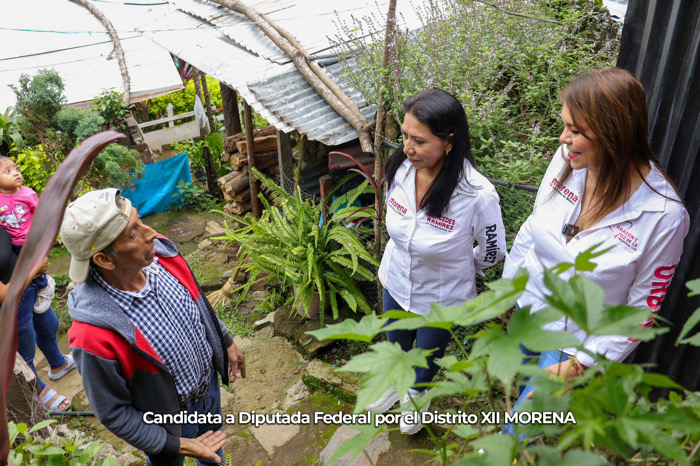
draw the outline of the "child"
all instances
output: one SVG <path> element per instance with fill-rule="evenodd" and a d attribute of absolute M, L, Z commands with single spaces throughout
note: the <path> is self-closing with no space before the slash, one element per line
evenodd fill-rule
<path fill-rule="evenodd" d="M 18 254 L 29 230 L 34 211 L 38 203 L 38 197 L 35 191 L 22 185 L 23 178 L 12 159 L 0 155 L 0 226 L 10 234 L 14 251 Z M 54 296 L 54 280 L 49 276 L 45 274 L 32 282 L 37 286 L 38 290 L 33 312 L 41 313 L 46 312 L 50 306 Z"/>

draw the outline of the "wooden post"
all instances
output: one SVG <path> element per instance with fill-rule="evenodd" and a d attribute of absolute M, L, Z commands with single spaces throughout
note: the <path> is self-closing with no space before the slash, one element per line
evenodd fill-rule
<path fill-rule="evenodd" d="M 322 210 L 323 215 L 327 220 L 328 214 L 328 208 L 333 199 L 326 199 L 327 194 L 332 188 L 332 180 L 330 175 L 324 175 L 319 178 L 320 197 L 323 203 Z"/>
<path fill-rule="evenodd" d="M 205 162 L 205 170 L 207 181 L 208 192 L 217 199 L 223 198 L 216 181 L 217 177 L 210 151 L 208 146 L 205 145 L 203 149 L 203 158 Z M 193 79 L 194 77 L 195 89 L 196 94 L 202 101 L 202 94 L 198 78 L 200 74 L 199 70 L 195 69 Z M 205 128 L 200 128 L 200 137 L 204 143 L 205 142 L 207 133 Z"/>
<path fill-rule="evenodd" d="M 255 167 L 254 129 L 252 115 L 252 110 L 248 103 L 244 100 L 243 102 L 244 114 L 244 121 L 246 136 L 247 155 L 249 168 Z M 259 191 L 259 182 L 255 179 L 251 170 L 248 171 L 249 177 L 251 204 L 251 209 L 253 214 L 256 218 L 260 218 L 261 214 L 261 204 L 258 197 Z"/>
<path fill-rule="evenodd" d="M 277 130 L 276 134 L 277 134 L 278 157 L 280 180 L 280 186 L 284 188 L 287 192 L 292 192 L 294 188 L 293 160 L 291 143 L 289 134 L 281 131 Z"/>
<path fill-rule="evenodd" d="M 219 83 L 221 92 L 225 131 L 225 136 L 231 136 L 242 132 L 237 93 L 235 90 L 228 87 L 223 83 Z"/>
<path fill-rule="evenodd" d="M 169 103 L 166 109 L 166 113 L 168 118 L 172 118 L 174 115 L 174 109 L 172 103 Z M 172 127 L 176 126 L 173 120 L 170 120 L 168 123 L 168 127 L 172 128 Z"/>

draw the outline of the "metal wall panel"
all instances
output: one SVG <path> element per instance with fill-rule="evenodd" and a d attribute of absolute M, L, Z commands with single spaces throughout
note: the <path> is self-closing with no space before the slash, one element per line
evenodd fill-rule
<path fill-rule="evenodd" d="M 690 390 L 700 390 L 700 348 L 687 345 L 675 346 L 678 333 L 687 319 L 700 305 L 700 297 L 688 298 L 685 282 L 700 277 L 700 55 L 700 0 L 632 0 L 629 5 L 623 30 L 618 66 L 634 73 L 646 88 L 650 114 L 650 135 L 653 149 L 672 179 L 676 182 L 690 214 L 691 224 L 685 243 L 684 252 L 676 270 L 674 280 L 663 303 L 660 315 L 672 323 L 671 331 L 657 338 L 653 342 L 641 344 L 633 358 L 633 362 L 654 364 L 656 371 L 667 374 Z"/>

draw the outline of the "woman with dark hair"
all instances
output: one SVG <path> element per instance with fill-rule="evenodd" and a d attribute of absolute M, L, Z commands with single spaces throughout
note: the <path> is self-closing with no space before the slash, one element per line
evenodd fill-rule
<path fill-rule="evenodd" d="M 387 161 L 386 224 L 391 238 L 386 247 L 379 271 L 379 277 L 383 286 L 383 306 L 385 310 L 402 310 L 426 316 L 433 302 L 446 306 L 457 305 L 476 297 L 475 274 L 497 263 L 505 253 L 505 237 L 497 193 L 491 183 L 474 168 L 467 121 L 464 109 L 455 97 L 442 90 L 430 89 L 419 92 L 404 103 L 405 116 L 402 127 L 403 143 Z M 413 331 L 395 330 L 386 332 L 388 341 L 398 343 L 404 351 L 410 351 L 415 340 L 417 348 L 436 349 L 429 358 L 429 368 L 416 368 L 415 386 L 408 393 L 399 394 L 393 387 L 366 409 L 383 413 L 400 400 L 409 409 L 416 404 L 410 400 L 425 395 L 425 384 L 430 383 L 438 369 L 433 359 L 443 357 L 450 335 L 449 331 L 425 327 Z M 420 416 L 404 415 L 400 423 L 401 433 L 412 434 L 421 429 Z M 430 403 L 424 403 L 421 410 L 426 410 Z"/>
<path fill-rule="evenodd" d="M 573 263 L 578 254 L 595 246 L 610 250 L 597 258 L 597 268 L 585 275 L 604 289 L 606 303 L 613 305 L 624 304 L 640 308 L 649 308 L 656 314 L 678 263 L 689 226 L 689 217 L 675 186 L 663 169 L 649 146 L 647 105 L 643 85 L 629 72 L 612 66 L 579 74 L 562 93 L 563 106 L 561 116 L 564 128 L 560 138 L 562 145 L 555 155 L 540 186 L 533 212 L 521 228 L 505 263 L 503 277 L 512 278 L 521 266 L 528 270 L 530 279 L 518 303 L 519 307 L 530 306 L 530 314 L 545 309 L 547 290 L 543 282 L 544 270 L 563 262 Z M 539 366 L 553 373 L 568 378 L 578 375 L 596 363 L 593 355 L 604 355 L 608 360 L 623 361 L 639 343 L 624 336 L 588 335 L 573 322 L 562 319 L 545 325 L 544 329 L 570 332 L 583 343 L 584 351 L 568 348 L 540 355 Z M 517 405 L 533 390 L 530 383 L 521 393 Z M 560 276 L 567 281 L 572 277 L 573 271 L 569 270 Z M 523 347 L 526 356 L 536 355 Z M 640 325 L 652 326 L 651 319 Z"/>

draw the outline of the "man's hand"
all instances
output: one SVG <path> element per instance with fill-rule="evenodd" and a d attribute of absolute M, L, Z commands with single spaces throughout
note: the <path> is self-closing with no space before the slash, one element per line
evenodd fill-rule
<path fill-rule="evenodd" d="M 233 342 L 227 349 L 228 355 L 228 368 L 229 380 L 232 384 L 237 378 L 245 378 L 246 376 L 245 357 Z"/>
<path fill-rule="evenodd" d="M 223 447 L 226 437 L 224 433 L 220 431 L 215 432 L 209 431 L 204 434 L 194 439 L 184 438 L 180 438 L 180 447 L 177 454 L 202 460 L 211 460 L 220 463 L 221 459 L 217 453 L 219 449 Z"/>

